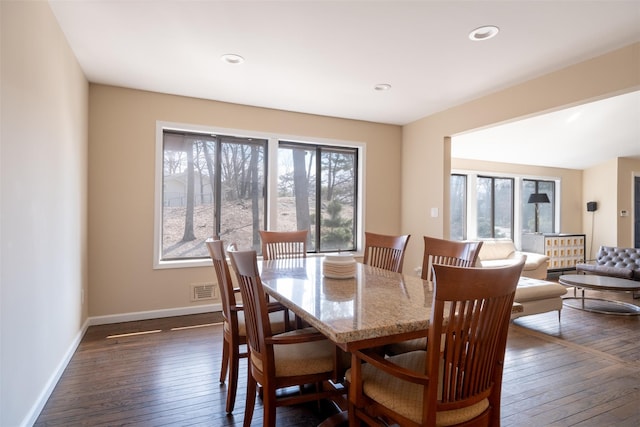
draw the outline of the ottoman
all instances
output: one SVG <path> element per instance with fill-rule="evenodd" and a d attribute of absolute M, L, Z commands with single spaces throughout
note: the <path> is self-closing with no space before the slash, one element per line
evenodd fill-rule
<path fill-rule="evenodd" d="M 514 302 L 522 305 L 522 310 L 518 312 L 512 312 L 511 319 L 514 319 L 523 316 L 542 313 L 557 310 L 558 312 L 558 318 L 559 322 L 562 308 L 562 296 L 567 293 L 567 289 L 563 286 L 557 283 L 536 279 L 525 277 L 521 277 L 518 284 L 514 298 Z"/>

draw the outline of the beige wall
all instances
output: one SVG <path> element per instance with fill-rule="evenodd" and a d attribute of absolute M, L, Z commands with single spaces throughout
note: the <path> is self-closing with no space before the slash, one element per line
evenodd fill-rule
<path fill-rule="evenodd" d="M 87 151 L 88 85 L 47 3 L 2 1 L 0 5 L 1 23 L 0 160 L 0 206 L 1 264 L 0 292 L 0 426 L 32 425 L 55 384 L 60 368 L 64 367 L 81 336 L 87 315 L 87 304 L 82 302 L 82 294 L 87 284 Z"/>
<path fill-rule="evenodd" d="M 587 236 L 587 256 L 589 260 L 594 258 L 600 245 L 617 246 L 617 219 L 618 193 L 616 189 L 618 182 L 618 159 L 611 159 L 596 166 L 585 170 L 583 176 L 583 192 L 585 208 L 583 212 L 585 229 Z M 586 205 L 587 201 L 596 201 L 598 204 L 596 212 L 586 212 Z"/>
<path fill-rule="evenodd" d="M 366 143 L 365 227 L 369 230 L 391 234 L 400 232 L 400 187 L 401 127 L 395 126 L 301 114 L 97 85 L 90 85 L 89 207 L 89 248 L 90 316 L 102 316 L 190 307 L 200 304 L 189 301 L 189 284 L 215 280 L 212 268 L 190 268 L 153 270 L 154 208 L 154 178 L 157 120 L 208 126 Z"/>
<path fill-rule="evenodd" d="M 634 90 L 640 89 L 640 42 L 475 100 L 445 111 L 429 116 L 407 125 L 403 129 L 402 176 L 402 232 L 412 234 L 414 246 L 410 244 L 405 260 L 406 265 L 412 266 L 420 264 L 423 248 L 418 243 L 423 235 L 438 237 L 448 237 L 448 184 L 450 170 L 446 154 L 451 150 L 445 142 L 445 137 L 487 126 L 538 114 Z M 436 218 L 429 217 L 431 207 L 438 207 L 440 215 Z"/>
<path fill-rule="evenodd" d="M 595 201 L 599 204 L 596 212 L 587 212 L 583 210 L 585 232 L 589 235 L 593 235 L 592 243 L 588 241 L 592 248 L 589 254 L 591 259 L 596 256 L 598 248 L 603 245 L 610 246 L 634 247 L 633 234 L 633 182 L 634 176 L 640 176 L 640 160 L 625 158 L 619 158 L 610 160 L 584 171 L 583 192 L 583 206 L 589 201 Z M 619 212 L 623 210 L 629 211 L 629 216 L 621 216 Z M 612 191 L 613 187 L 617 191 Z"/>

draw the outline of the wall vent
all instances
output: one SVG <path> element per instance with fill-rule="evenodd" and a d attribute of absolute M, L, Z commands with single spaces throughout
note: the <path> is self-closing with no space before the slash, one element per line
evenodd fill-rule
<path fill-rule="evenodd" d="M 216 296 L 216 291 L 215 287 L 213 283 L 196 283 L 191 285 L 191 301 L 213 300 Z"/>

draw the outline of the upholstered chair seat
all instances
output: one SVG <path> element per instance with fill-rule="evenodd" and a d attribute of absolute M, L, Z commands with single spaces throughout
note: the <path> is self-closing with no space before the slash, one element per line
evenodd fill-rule
<path fill-rule="evenodd" d="M 269 317 L 271 324 L 272 331 L 277 334 L 285 332 L 288 328 L 287 329 L 287 324 L 285 319 L 285 315 L 283 311 L 278 311 L 276 312 L 269 313 Z M 247 334 L 244 313 L 241 310 L 238 314 L 238 335 L 246 338 Z M 224 326 L 225 330 L 231 326 L 225 321 Z"/>
<path fill-rule="evenodd" d="M 408 418 L 417 423 L 421 422 L 423 414 L 423 406 L 424 398 L 423 394 L 424 386 L 402 380 L 368 364 L 363 364 L 362 369 L 362 375 L 363 391 L 369 398 L 399 414 Z M 455 410 L 441 411 L 436 412 L 436 426 L 450 426 L 460 424 L 478 417 L 489 407 L 489 400 L 484 398 L 474 405 Z M 424 373 L 426 357 L 426 352 L 419 350 L 386 358 L 389 362 L 420 375 Z M 349 382 L 351 373 L 349 369 L 346 374 L 346 378 Z"/>
<path fill-rule="evenodd" d="M 329 373 L 334 371 L 335 346 L 327 340 L 321 340 L 299 343 L 300 344 L 275 345 L 273 346 L 275 365 L 275 373 L 276 377 L 288 377 L 321 373 Z M 313 328 L 304 328 L 276 335 L 273 338 L 310 335 L 319 333 Z M 255 356 L 252 361 L 258 369 L 263 370 L 262 361 Z"/>
<path fill-rule="evenodd" d="M 423 349 L 426 349 L 427 345 L 427 337 L 421 338 L 399 342 L 387 346 L 385 350 L 387 354 L 394 355 L 410 352 Z"/>

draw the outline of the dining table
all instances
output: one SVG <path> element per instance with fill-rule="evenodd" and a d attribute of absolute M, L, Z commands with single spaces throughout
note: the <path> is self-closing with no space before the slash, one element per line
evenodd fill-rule
<path fill-rule="evenodd" d="M 355 263 L 352 277 L 338 278 L 328 277 L 323 274 L 324 257 L 302 257 L 296 258 L 259 261 L 258 266 L 265 292 L 290 310 L 297 316 L 316 329 L 343 350 L 349 352 L 358 349 L 376 347 L 401 341 L 427 336 L 432 307 L 433 287 L 431 283 L 416 276 L 401 274 L 359 263 Z"/>
<path fill-rule="evenodd" d="M 265 292 L 325 336 L 339 348 L 347 353 L 366 348 L 379 348 L 393 343 L 427 336 L 432 311 L 434 290 L 432 282 L 410 275 L 398 273 L 355 262 L 352 276 L 342 278 L 335 278 L 324 274 L 323 263 L 324 257 L 307 257 L 258 261 L 258 267 Z M 348 424 L 347 402 L 336 401 L 339 412 L 320 423 L 321 427 Z M 513 312 L 522 311 L 522 305 L 514 304 Z M 445 307 L 444 317 L 448 316 L 448 308 Z M 355 356 L 350 364 L 358 363 Z"/>

